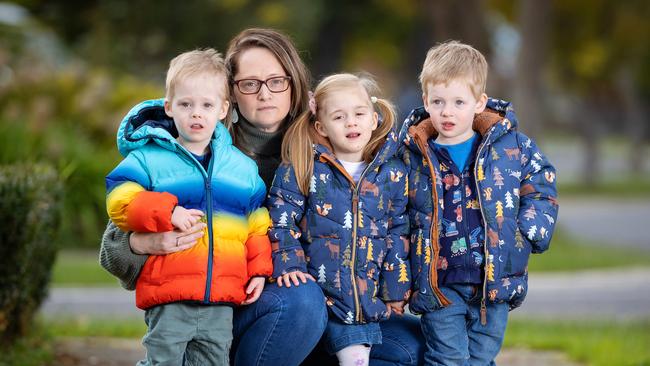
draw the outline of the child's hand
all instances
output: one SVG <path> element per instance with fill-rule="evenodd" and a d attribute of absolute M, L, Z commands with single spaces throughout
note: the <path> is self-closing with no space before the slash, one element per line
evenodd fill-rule
<path fill-rule="evenodd" d="M 194 209 L 186 209 L 181 206 L 176 206 L 172 213 L 171 222 L 174 227 L 180 230 L 184 231 L 188 230 L 195 224 L 200 220 L 203 215 L 202 211 Z"/>
<path fill-rule="evenodd" d="M 386 305 L 389 317 L 392 313 L 394 313 L 400 315 L 404 315 L 404 307 L 406 303 L 405 301 L 393 301 L 391 302 L 387 302 Z"/>
<path fill-rule="evenodd" d="M 293 271 L 277 277 L 277 282 L 279 287 L 283 287 L 283 282 L 286 287 L 291 287 L 291 281 L 295 286 L 299 286 L 300 282 L 307 283 L 307 279 L 310 279 L 315 282 L 315 279 L 309 273 L 305 273 L 300 271 Z"/>
<path fill-rule="evenodd" d="M 246 299 L 241 305 L 248 305 L 253 303 L 258 300 L 261 294 L 265 284 L 265 277 L 254 277 L 250 279 L 250 280 L 248 285 L 246 289 L 246 294 L 248 295 Z"/>

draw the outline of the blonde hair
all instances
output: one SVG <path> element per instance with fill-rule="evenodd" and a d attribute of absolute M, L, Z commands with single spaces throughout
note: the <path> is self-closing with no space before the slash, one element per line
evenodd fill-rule
<path fill-rule="evenodd" d="M 419 79 L 422 87 L 423 93 L 427 94 L 427 86 L 441 83 L 446 84 L 453 80 L 466 78 L 472 92 L 477 99 L 485 92 L 488 68 L 487 62 L 483 55 L 477 50 L 471 46 L 455 41 L 447 41 L 431 48 L 427 53 Z"/>
<path fill-rule="evenodd" d="M 377 97 L 380 90 L 374 80 L 368 75 L 357 75 L 345 73 L 331 75 L 323 79 L 314 90 L 314 97 L 316 105 L 321 106 L 325 99 L 332 94 L 351 88 L 360 87 L 364 89 L 368 96 L 368 103 L 380 116 L 381 122 L 373 132 L 370 139 L 363 152 L 363 160 L 369 163 L 382 145 L 395 122 L 396 117 L 395 108 L 390 101 Z M 313 173 L 314 161 L 314 155 L 313 144 L 319 139 L 324 139 L 315 132 L 314 124 L 320 111 L 317 106 L 316 116 L 309 110 L 303 112 L 287 131 L 284 137 L 282 145 L 282 158 L 283 162 L 292 164 L 300 190 L 303 194 L 307 194 L 310 180 Z M 377 100 L 372 103 L 371 98 Z"/>
<path fill-rule="evenodd" d="M 206 73 L 218 76 L 224 77 L 223 94 L 224 101 L 229 99 L 229 89 L 226 84 L 227 80 L 227 71 L 222 57 L 220 53 L 214 49 L 210 48 L 199 49 L 182 53 L 171 60 L 166 79 L 166 98 L 168 101 L 173 99 L 176 85 L 181 81 L 189 77 Z"/>
<path fill-rule="evenodd" d="M 249 28 L 241 32 L 230 41 L 228 49 L 226 53 L 225 62 L 230 78 L 229 82 L 232 87 L 234 77 L 238 71 L 238 62 L 240 55 L 248 49 L 257 47 L 269 50 L 276 58 L 282 66 L 287 75 L 291 77 L 291 104 L 288 116 L 285 120 L 285 123 L 289 124 L 301 113 L 307 109 L 310 75 L 291 39 L 286 35 L 273 29 L 257 28 Z M 230 112 L 225 124 L 231 132 L 237 125 L 231 124 Z M 231 104 L 235 106 L 234 99 Z"/>

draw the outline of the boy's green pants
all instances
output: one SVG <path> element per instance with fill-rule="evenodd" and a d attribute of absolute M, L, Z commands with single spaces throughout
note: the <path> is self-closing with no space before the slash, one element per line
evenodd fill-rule
<path fill-rule="evenodd" d="M 138 362 L 137 366 L 170 366 L 229 365 L 229 355 L 232 338 L 233 308 L 227 306 L 190 304 L 186 303 L 172 303 L 149 308 L 145 313 L 145 322 L 149 328 L 142 341 L 146 351 L 146 359 Z"/>

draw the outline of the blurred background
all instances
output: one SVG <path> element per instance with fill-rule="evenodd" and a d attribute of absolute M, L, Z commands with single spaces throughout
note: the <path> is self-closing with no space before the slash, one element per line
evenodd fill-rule
<path fill-rule="evenodd" d="M 100 312 L 68 314 L 46 306 L 64 289 L 117 289 L 117 283 L 96 264 L 100 237 L 106 224 L 104 176 L 121 160 L 115 145 L 116 130 L 123 115 L 138 101 L 164 96 L 164 76 L 170 59 L 181 52 L 199 47 L 213 47 L 225 53 L 229 39 L 247 27 L 273 27 L 292 36 L 315 81 L 332 72 L 364 70 L 374 74 L 387 95 L 397 104 L 401 118 L 421 103 L 421 90 L 417 80 L 427 50 L 438 42 L 455 39 L 475 46 L 489 61 L 488 95 L 513 101 L 523 132 L 535 138 L 557 168 L 561 207 L 558 231 L 548 253 L 531 259 L 531 276 L 549 280 L 549 297 L 569 272 L 584 275 L 587 280 L 619 274 L 622 282 L 629 283 L 628 269 L 640 270 L 642 279 L 650 273 L 650 239 L 644 234 L 650 211 L 650 2 L 643 0 L 361 0 L 355 1 L 333 0 L 205 0 L 169 1 L 115 0 L 27 0 L 0 3 L 0 180 L 2 236 L 0 254 L 15 266 L 0 270 L 0 290 L 16 295 L 18 278 L 30 272 L 36 262 L 46 264 L 38 280 L 21 280 L 34 286 L 32 311 L 25 315 L 12 315 L 21 297 L 0 296 L 0 330 L 14 329 L 0 341 L 16 350 L 10 358 L 16 364 L 63 362 L 53 346 L 63 335 L 82 339 L 93 336 L 138 338 L 144 330 L 140 320 L 102 321 Z M 567 360 L 589 364 L 650 365 L 650 315 L 619 308 L 610 313 L 592 315 L 605 323 L 586 321 L 579 310 L 570 320 L 570 331 L 555 315 L 531 328 L 525 315 L 512 323 L 506 342 L 508 347 L 560 350 Z M 628 338 L 611 358 L 593 359 L 605 343 L 613 348 L 617 338 Z M 41 359 L 32 352 L 23 360 L 19 348 L 44 350 Z M 610 334 L 586 347 L 587 334 Z M 48 196 L 48 220 L 44 220 L 42 202 L 34 197 Z M 32 206 L 6 197 L 18 197 L 18 190 Z M 549 336 L 538 341 L 530 337 L 531 331 Z M 15 254 L 18 243 L 26 243 L 23 254 Z M 12 316 L 22 318 L 19 326 L 10 326 Z M 20 234 L 23 222 L 31 222 L 26 233 Z M 648 281 L 636 285 L 649 292 Z M 636 298 L 624 297 L 620 302 L 630 304 Z M 38 312 L 40 302 L 46 301 L 45 311 Z M 593 289 L 600 299 L 611 298 Z M 573 339 L 582 339 L 582 345 L 573 346 Z M 27 343 L 14 342 L 21 335 Z M 40 314 L 32 324 L 32 313 Z M 596 307 L 598 300 L 585 305 Z"/>

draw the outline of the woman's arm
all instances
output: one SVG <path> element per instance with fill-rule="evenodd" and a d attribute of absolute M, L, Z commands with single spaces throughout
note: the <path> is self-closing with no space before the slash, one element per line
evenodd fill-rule
<path fill-rule="evenodd" d="M 110 221 L 103 235 L 100 249 L 99 260 L 101 266 L 114 276 L 118 278 L 122 287 L 128 290 L 134 290 L 137 279 L 142 268 L 149 255 L 163 255 L 187 249 L 195 245 L 198 239 L 203 236 L 204 223 L 198 223 L 188 230 L 183 232 L 179 231 L 172 231 L 160 233 L 128 233 L 121 230 Z"/>

